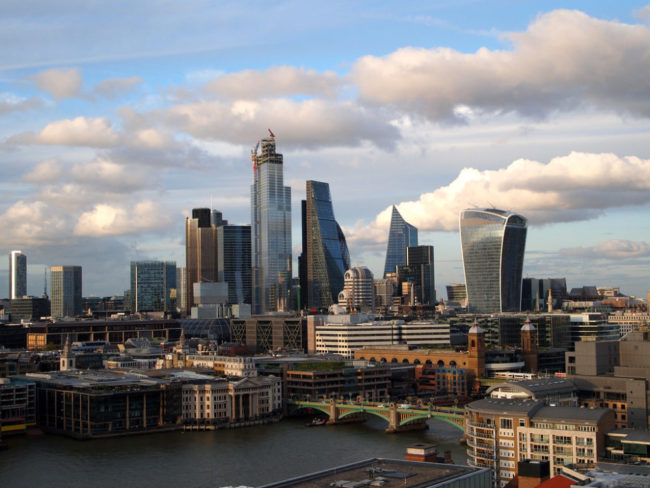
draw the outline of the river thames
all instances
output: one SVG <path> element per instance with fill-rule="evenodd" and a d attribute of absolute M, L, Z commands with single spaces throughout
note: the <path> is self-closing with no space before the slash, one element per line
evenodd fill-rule
<path fill-rule="evenodd" d="M 369 458 L 380 457 L 403 459 L 406 447 L 416 442 L 428 442 L 437 444 L 439 453 L 449 449 L 456 464 L 466 463 L 464 448 L 459 442 L 462 432 L 455 427 L 442 421 L 429 421 L 429 430 L 394 434 L 385 434 L 386 423 L 373 418 L 362 424 L 351 424 L 306 428 L 307 417 L 286 419 L 278 423 L 239 429 L 199 432 L 172 432 L 87 441 L 78 441 L 55 435 L 29 435 L 5 438 L 9 446 L 8 450 L 0 451 L 0 486 L 4 488 L 65 487 L 108 487 L 112 488 L 133 487 L 190 487 L 257 486 L 310 472 Z"/>

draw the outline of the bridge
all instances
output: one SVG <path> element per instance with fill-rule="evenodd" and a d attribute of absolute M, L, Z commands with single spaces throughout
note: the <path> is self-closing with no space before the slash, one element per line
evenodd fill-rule
<path fill-rule="evenodd" d="M 288 406 L 294 411 L 305 409 L 317 410 L 328 416 L 327 424 L 335 424 L 347 422 L 356 422 L 365 420 L 367 415 L 373 415 L 388 421 L 386 432 L 398 432 L 408 430 L 426 429 L 426 421 L 432 417 L 449 423 L 464 431 L 464 409 L 455 407 L 439 407 L 429 404 L 421 404 L 415 405 L 390 403 L 386 404 L 369 402 L 348 402 L 333 399 L 317 400 L 302 400 L 288 399 Z"/>

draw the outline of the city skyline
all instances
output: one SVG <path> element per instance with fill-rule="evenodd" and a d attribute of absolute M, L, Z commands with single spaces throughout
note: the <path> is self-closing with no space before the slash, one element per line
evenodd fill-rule
<path fill-rule="evenodd" d="M 566 277 L 568 286 L 620 286 L 623 293 L 645 297 L 650 259 L 650 146 L 650 96 L 650 5 L 632 0 L 605 6 L 583 2 L 512 4 L 508 2 L 407 2 L 398 6 L 380 2 L 310 6 L 289 2 L 265 7 L 265 26 L 251 22 L 258 9 L 229 2 L 214 8 L 191 2 L 162 9 L 145 0 L 119 14 L 118 2 L 96 2 L 91 9 L 78 9 L 74 2 L 37 7 L 10 3 L 0 6 L 0 34 L 5 48 L 0 55 L 0 228 L 3 253 L 20 248 L 28 257 L 28 295 L 42 295 L 42 267 L 65 262 L 83 265 L 86 295 L 108 295 L 128 290 L 129 262 L 150 259 L 184 262 L 184 221 L 194 207 L 219 208 L 234 225 L 250 225 L 250 148 L 269 128 L 276 134 L 284 156 L 285 185 L 292 190 L 292 236 L 294 277 L 300 248 L 300 206 L 307 180 L 328 181 L 354 265 L 368 266 L 378 278 L 384 262 L 392 204 L 419 232 L 419 244 L 435 246 L 438 294 L 443 297 L 445 285 L 464 281 L 457 218 L 462 208 L 495 206 L 526 215 L 529 221 L 524 277 Z M 8 296 L 8 279 L 0 279 L 0 297 Z M 7 259 L 0 262 L 0 275 L 8 276 Z"/>

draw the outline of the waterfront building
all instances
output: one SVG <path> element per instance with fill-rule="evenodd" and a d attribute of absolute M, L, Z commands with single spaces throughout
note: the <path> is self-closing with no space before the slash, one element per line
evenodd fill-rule
<path fill-rule="evenodd" d="M 81 315 L 82 311 L 82 266 L 52 266 L 50 270 L 51 276 L 50 280 L 51 286 L 51 313 L 53 318 L 73 317 Z"/>
<path fill-rule="evenodd" d="M 306 184 L 306 199 L 303 206 L 302 224 L 302 235 L 303 249 L 301 259 L 302 266 L 300 280 L 301 288 L 307 301 L 301 305 L 310 309 L 324 309 L 337 302 L 339 293 L 344 287 L 344 275 L 346 270 L 350 268 L 350 257 L 343 231 L 335 219 L 329 187 L 327 183 L 309 180 Z"/>
<path fill-rule="evenodd" d="M 189 314 L 190 310 L 194 303 L 193 294 L 193 283 L 214 282 L 219 281 L 218 272 L 218 245 L 217 228 L 222 225 L 227 225 L 227 221 L 223 220 L 221 212 L 208 208 L 194 208 L 192 212 L 192 218 L 186 218 L 186 280 L 185 284 L 186 302 L 185 312 Z"/>
<path fill-rule="evenodd" d="M 252 304 L 251 232 L 251 225 L 225 225 L 217 226 L 218 281 L 227 283 L 228 289 L 228 304 Z"/>
<path fill-rule="evenodd" d="M 404 220 L 397 208 L 393 205 L 392 210 L 384 271 L 384 278 L 389 273 L 394 273 L 397 266 L 405 265 L 407 256 L 407 248 L 413 246 L 418 246 L 418 229 Z"/>
<path fill-rule="evenodd" d="M 480 313 L 515 312 L 520 310 L 524 253 L 527 228 L 526 218 L 511 212 L 494 209 L 466 209 L 460 213 L 460 235 L 469 311 Z"/>
<path fill-rule="evenodd" d="M 0 438 L 4 435 L 8 434 L 23 433 L 29 427 L 36 425 L 35 408 L 35 383 L 31 381 L 17 378 L 0 378 Z"/>
<path fill-rule="evenodd" d="M 14 250 L 9 253 L 9 298 L 10 300 L 22 298 L 27 295 L 27 257 L 19 250 Z"/>
<path fill-rule="evenodd" d="M 306 322 L 303 318 L 295 317 L 261 316 L 246 319 L 234 318 L 230 321 L 232 342 L 244 345 L 251 351 L 262 352 L 277 350 L 295 350 L 304 351 L 305 347 L 304 340 L 305 336 Z"/>
<path fill-rule="evenodd" d="M 344 275 L 344 289 L 338 294 L 338 305 L 345 308 L 349 312 L 356 311 L 365 312 L 374 310 L 374 278 L 372 272 L 366 267 L 361 266 L 352 268 L 346 271 Z"/>
<path fill-rule="evenodd" d="M 148 261 L 132 261 L 130 268 L 131 296 L 133 313 L 170 311 L 175 309 L 171 294 L 173 289 L 176 289 L 176 263 L 172 262 L 154 261 L 150 260 Z"/>
<path fill-rule="evenodd" d="M 262 314 L 278 311 L 284 311 L 288 309 L 289 289 L 292 275 L 291 266 L 291 189 L 283 183 L 283 155 L 276 152 L 276 145 L 274 135 L 261 141 L 261 154 L 257 153 L 257 146 L 251 154 L 255 181 L 251 187 L 251 219 L 252 257 L 252 314 Z"/>

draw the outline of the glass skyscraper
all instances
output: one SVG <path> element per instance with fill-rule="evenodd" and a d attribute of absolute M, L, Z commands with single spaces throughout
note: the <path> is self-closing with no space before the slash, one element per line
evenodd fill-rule
<path fill-rule="evenodd" d="M 22 298 L 27 295 L 27 259 L 25 254 L 18 250 L 14 251 L 11 251 L 9 255 L 9 299 L 15 299 Z"/>
<path fill-rule="evenodd" d="M 51 315 L 56 318 L 81 316 L 82 310 L 82 266 L 52 266 L 50 270 L 51 274 L 50 280 L 51 286 Z"/>
<path fill-rule="evenodd" d="M 407 247 L 413 247 L 418 245 L 418 232 L 417 228 L 406 222 L 398 211 L 393 205 L 388 241 L 385 264 L 384 277 L 389 273 L 396 273 L 396 266 L 402 266 L 406 264 L 406 251 Z"/>
<path fill-rule="evenodd" d="M 172 311 L 174 307 L 171 297 L 171 290 L 176 288 L 176 262 L 151 261 L 131 261 L 131 289 L 132 313 L 163 311 Z"/>
<path fill-rule="evenodd" d="M 291 188 L 283 186 L 283 156 L 276 152 L 275 137 L 261 140 L 261 154 L 257 152 L 257 146 L 251 154 L 254 173 L 254 182 L 251 188 L 252 284 L 252 314 L 258 314 L 286 310 L 288 306 L 288 297 L 291 281 Z"/>
<path fill-rule="evenodd" d="M 228 282 L 228 304 L 252 303 L 251 249 L 251 227 L 247 225 L 242 226 L 234 225 L 224 225 L 217 228 L 219 282 Z"/>
<path fill-rule="evenodd" d="M 466 209 L 460 213 L 460 233 L 469 312 L 491 313 L 520 311 L 521 299 L 523 264 L 527 227 L 527 220 L 522 216 L 511 212 L 494 209 Z"/>
<path fill-rule="evenodd" d="M 301 305 L 311 308 L 319 309 L 328 307 L 338 301 L 338 294 L 344 289 L 344 275 L 346 270 L 350 268 L 350 256 L 344 235 L 334 216 L 330 191 L 328 183 L 311 181 L 306 181 L 306 199 L 303 203 L 302 227 L 303 239 L 303 253 L 301 257 L 301 287 L 305 302 Z"/>

